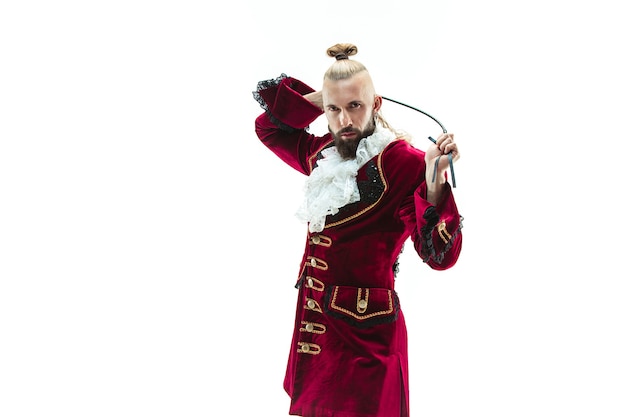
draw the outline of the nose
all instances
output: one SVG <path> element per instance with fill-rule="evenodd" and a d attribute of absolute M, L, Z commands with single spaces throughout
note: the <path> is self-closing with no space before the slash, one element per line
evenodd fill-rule
<path fill-rule="evenodd" d="M 349 116 L 345 111 L 341 111 L 341 113 L 339 117 L 339 121 L 342 128 L 352 126 L 352 122 Z"/>

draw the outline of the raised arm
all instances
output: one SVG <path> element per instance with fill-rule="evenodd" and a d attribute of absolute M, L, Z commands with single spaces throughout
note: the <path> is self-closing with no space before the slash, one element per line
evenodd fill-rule
<path fill-rule="evenodd" d="M 257 88 L 253 95 L 265 111 L 255 120 L 255 131 L 261 142 L 285 162 L 302 173 L 309 174 L 310 170 L 309 158 L 318 152 L 324 145 L 330 141 L 329 137 L 318 137 L 308 133 L 307 129 L 309 125 L 323 113 L 320 107 L 313 102 L 321 98 L 321 94 L 314 91 L 311 87 L 296 79 L 283 74 L 278 78 L 259 82 Z"/>

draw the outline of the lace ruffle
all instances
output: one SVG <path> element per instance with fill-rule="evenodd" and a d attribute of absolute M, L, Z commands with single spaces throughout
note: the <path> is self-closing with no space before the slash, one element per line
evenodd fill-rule
<path fill-rule="evenodd" d="M 349 160 L 344 160 L 333 146 L 322 151 L 322 157 L 317 161 L 317 165 L 305 182 L 304 189 L 304 201 L 296 214 L 299 219 L 309 223 L 309 231 L 314 232 L 321 232 L 325 226 L 326 216 L 336 214 L 340 208 L 360 200 L 360 195 L 356 179 L 357 171 L 372 158 L 381 152 L 389 143 L 395 139 L 395 135 L 388 129 L 381 127 L 377 127 L 374 133 L 370 136 L 361 140 L 357 148 L 356 158 Z"/>
<path fill-rule="evenodd" d="M 275 117 L 273 115 L 269 106 L 263 98 L 259 92 L 270 88 L 274 88 L 278 86 L 284 79 L 289 78 L 284 72 L 278 77 L 273 79 L 263 80 L 258 82 L 256 91 L 252 92 L 254 99 L 259 103 L 261 107 L 269 117 L 271 122 L 281 129 L 290 133 L 296 131 L 296 129 L 282 122 Z"/>
<path fill-rule="evenodd" d="M 446 252 L 451 248 L 460 232 L 463 227 L 463 217 L 460 218 L 459 225 L 440 252 L 438 255 L 436 252 L 432 233 L 436 226 L 439 222 L 440 218 L 434 206 L 430 206 L 426 210 L 423 216 L 427 223 L 421 228 L 421 236 L 423 241 L 422 252 L 420 256 L 425 263 L 431 260 L 440 265 L 445 256 Z"/>
<path fill-rule="evenodd" d="M 274 79 L 263 80 L 258 82 L 256 91 L 252 92 L 254 98 L 260 105 L 264 110 L 268 111 L 270 110 L 268 105 L 258 92 L 274 87 L 278 86 L 282 80 L 289 77 L 283 72 L 280 76 Z"/>

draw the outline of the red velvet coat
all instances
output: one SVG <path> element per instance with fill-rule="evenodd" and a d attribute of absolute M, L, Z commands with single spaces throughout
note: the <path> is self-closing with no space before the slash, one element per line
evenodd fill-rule
<path fill-rule="evenodd" d="M 307 234 L 297 285 L 298 291 L 295 325 L 284 385 L 291 398 L 290 414 L 314 417 L 396 417 L 409 415 L 408 367 L 406 326 L 394 286 L 396 263 L 405 242 L 410 238 L 416 251 L 431 268 L 443 270 L 455 265 L 461 249 L 461 220 L 449 184 L 439 205 L 434 207 L 425 200 L 426 190 L 424 153 L 403 140 L 394 140 L 358 171 L 357 182 L 361 199 L 340 209 L 337 214 L 327 216 L 324 231 Z M 319 138 L 307 132 L 306 128 L 323 112 L 301 96 L 314 90 L 305 84 L 283 74 L 277 79 L 260 82 L 254 96 L 266 111 L 256 119 L 256 132 L 261 141 L 281 159 L 299 172 L 310 175 L 323 148 L 333 145 L 330 133 Z"/>

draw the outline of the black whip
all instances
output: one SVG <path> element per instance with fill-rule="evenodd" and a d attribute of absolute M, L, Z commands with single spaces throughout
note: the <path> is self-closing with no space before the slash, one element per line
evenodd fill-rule
<path fill-rule="evenodd" d="M 442 129 L 444 134 L 448 132 L 442 123 L 434 117 L 426 112 L 417 108 L 393 99 L 384 96 L 380 96 L 384 99 L 406 107 L 423 114 L 430 118 L 438 124 Z M 453 164 L 453 158 L 451 153 L 449 153 L 448 156 L 452 182 L 454 188 L 456 188 L 456 184 L 454 171 Z M 432 180 L 434 182 L 436 174 L 438 164 L 441 156 L 439 156 L 435 163 L 435 167 Z M 429 136 L 428 139 L 434 143 L 436 143 L 436 141 L 433 137 Z"/>

